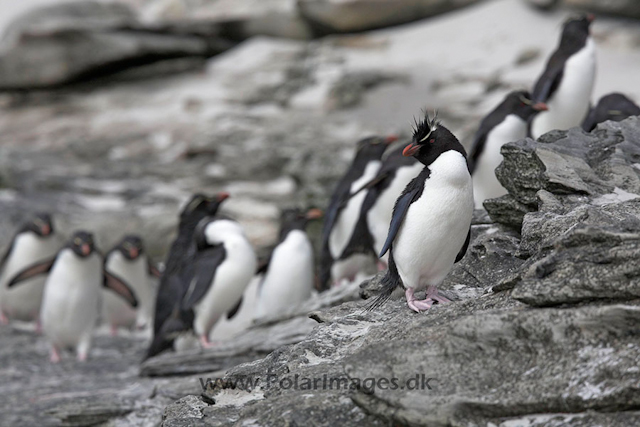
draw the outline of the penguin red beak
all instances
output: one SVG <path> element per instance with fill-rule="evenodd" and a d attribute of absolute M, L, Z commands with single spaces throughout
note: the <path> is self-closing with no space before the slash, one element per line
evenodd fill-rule
<path fill-rule="evenodd" d="M 533 103 L 532 107 L 534 110 L 539 111 L 546 111 L 548 110 L 548 106 L 544 103 L 542 102 L 538 102 L 534 104 Z"/>
<path fill-rule="evenodd" d="M 85 256 L 87 256 L 90 254 L 91 250 L 89 245 L 85 243 L 81 247 L 82 254 Z"/>
<path fill-rule="evenodd" d="M 414 155 L 419 151 L 420 147 L 418 144 L 412 143 L 405 147 L 402 153 L 404 157 L 409 157 Z"/>
<path fill-rule="evenodd" d="M 323 212 L 320 209 L 314 208 L 312 209 L 311 209 L 306 213 L 305 217 L 310 220 L 317 219 L 321 218 L 323 216 Z"/>
<path fill-rule="evenodd" d="M 386 137 L 384 142 L 388 145 L 398 140 L 398 136 L 396 135 L 390 135 Z"/>
<path fill-rule="evenodd" d="M 227 192 L 219 192 L 217 196 L 217 201 L 220 202 L 224 201 L 225 200 L 230 197 L 230 194 Z"/>
<path fill-rule="evenodd" d="M 50 234 L 51 230 L 51 228 L 49 224 L 46 224 L 41 227 L 41 234 L 44 236 L 46 236 Z"/>
<path fill-rule="evenodd" d="M 129 255 L 131 259 L 133 259 L 137 258 L 139 254 L 139 250 L 138 249 L 134 247 L 129 250 Z"/>

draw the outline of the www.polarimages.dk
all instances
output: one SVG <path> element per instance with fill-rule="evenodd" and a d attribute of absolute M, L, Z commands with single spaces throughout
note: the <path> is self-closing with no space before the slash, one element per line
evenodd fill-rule
<path fill-rule="evenodd" d="M 280 377 L 275 374 L 267 374 L 265 378 L 257 377 L 238 377 L 227 381 L 220 378 L 198 378 L 203 391 L 207 390 L 208 386 L 237 389 L 250 391 L 259 387 L 266 390 L 275 387 L 285 390 L 362 390 L 366 392 L 372 392 L 376 389 L 383 390 L 433 390 L 438 380 L 432 377 L 428 377 L 424 374 L 417 374 L 404 380 L 394 377 L 381 377 L 377 378 L 371 377 L 363 379 L 343 376 L 339 377 L 330 377 L 326 374 L 320 377 L 308 377 L 299 375 Z"/>

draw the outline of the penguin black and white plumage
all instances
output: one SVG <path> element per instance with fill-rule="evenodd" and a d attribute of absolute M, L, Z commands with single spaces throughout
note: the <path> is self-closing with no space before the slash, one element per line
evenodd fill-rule
<path fill-rule="evenodd" d="M 370 307 L 376 307 L 383 303 L 397 287 L 404 286 L 408 306 L 416 312 L 429 309 L 434 301 L 447 303 L 447 299 L 438 295 L 437 287 L 450 271 L 454 263 L 463 258 L 469 243 L 471 220 L 474 208 L 472 182 L 464 148 L 453 134 L 435 119 L 427 116 L 416 126 L 412 141 L 403 151 L 404 156 L 414 156 L 425 166 L 419 175 L 411 181 L 396 201 L 387 239 L 379 256 L 389 251 L 389 269 L 383 280 L 383 290 Z M 414 292 L 426 288 L 427 292 L 425 300 L 417 300 Z"/>
<path fill-rule="evenodd" d="M 136 311 L 124 300 L 119 296 L 108 290 L 102 290 L 102 306 L 101 315 L 102 321 L 110 326 L 111 335 L 116 336 L 118 327 L 142 329 L 151 325 L 155 298 L 155 290 L 149 276 L 160 277 L 160 273 L 147 257 L 142 240 L 138 235 L 127 235 L 113 248 L 105 255 L 104 264 L 105 270 L 125 281 L 135 292 L 139 303 Z"/>
<path fill-rule="evenodd" d="M 503 160 L 500 150 L 504 144 L 520 140 L 528 136 L 528 122 L 538 112 L 547 110 L 547 105 L 541 102 L 536 103 L 532 102 L 530 93 L 523 91 L 513 91 L 507 95 L 501 103 L 483 119 L 475 136 L 469 155 L 469 164 L 473 179 L 474 198 L 476 208 L 482 208 L 483 202 L 487 199 L 499 197 L 507 193 L 495 176 L 495 170 Z"/>
<path fill-rule="evenodd" d="M 221 203 L 229 197 L 228 193 L 223 192 L 211 197 L 200 194 L 194 195 L 181 212 L 178 229 L 178 235 L 171 246 L 165 262 L 165 267 L 160 280 L 155 306 L 153 329 L 153 339 L 147 352 L 146 359 L 173 347 L 173 342 L 178 335 L 190 328 L 193 322 L 193 311 L 183 312 L 181 308 L 181 302 L 189 286 L 191 278 L 190 266 L 197 249 L 195 244 L 194 235 L 197 225 L 205 218 L 214 216 L 217 212 Z"/>
<path fill-rule="evenodd" d="M 27 321 L 36 320 L 39 328 L 39 315 L 45 281 L 45 277 L 35 277 L 24 283 L 19 287 L 8 289 L 7 284 L 12 278 L 27 267 L 49 259 L 57 253 L 62 243 L 55 231 L 51 216 L 46 213 L 39 213 L 21 227 L 13 238 L 0 263 L 0 268 L 2 272 L 0 276 L 0 323 L 6 323 L 11 319 Z"/>
<path fill-rule="evenodd" d="M 279 243 L 274 249 L 267 264 L 263 267 L 264 276 L 259 288 L 256 318 L 268 317 L 281 312 L 306 300 L 311 296 L 314 285 L 314 258 L 313 247 L 306 232 L 306 226 L 309 220 L 320 218 L 323 213 L 317 209 L 312 209 L 305 213 L 299 209 L 287 209 L 282 213 Z"/>
<path fill-rule="evenodd" d="M 256 255 L 241 226 L 231 219 L 205 219 L 198 227 L 195 234 L 197 251 L 192 261 L 189 286 L 181 302 L 181 311 L 193 311 L 193 330 L 198 337 L 201 344 L 205 348 L 210 346 L 209 335 L 217 321 L 224 315 L 239 308 L 243 293 L 252 279 L 257 266 Z"/>
<path fill-rule="evenodd" d="M 402 147 L 392 150 L 384 160 L 377 176 L 367 185 L 368 189 L 361 210 L 360 221 L 366 221 L 366 226 L 371 236 L 372 252 L 377 256 L 383 248 L 388 232 L 389 224 L 391 220 L 395 202 L 404 189 L 423 169 L 423 165 L 413 156 L 403 156 Z M 379 263 L 379 269 L 386 269 L 388 254 L 384 254 Z"/>
<path fill-rule="evenodd" d="M 534 116 L 531 122 L 531 135 L 537 139 L 543 134 L 555 129 L 562 130 L 581 125 L 588 112 L 596 73 L 596 63 L 595 44 L 589 33 L 589 27 L 594 18 L 592 14 L 568 20 L 564 25 L 559 46 L 550 57 L 543 73 L 535 84 L 532 94 L 534 102 L 542 102 L 547 104 L 548 110 Z"/>
<path fill-rule="evenodd" d="M 640 116 L 640 107 L 627 97 L 620 93 L 612 93 L 602 97 L 596 106 L 592 108 L 582 124 L 583 131 L 591 132 L 600 123 L 607 121 L 621 121 L 632 116 Z"/>
<path fill-rule="evenodd" d="M 118 294 L 134 307 L 138 304 L 135 293 L 120 279 L 104 271 L 102 256 L 95 250 L 93 235 L 85 231 L 77 231 L 66 245 L 58 253 L 54 258 L 29 267 L 12 279 L 8 286 L 19 286 L 20 282 L 40 274 L 49 273 L 46 280 L 40 315 L 44 332 L 51 344 L 51 361 L 55 363 L 60 361 L 60 350 L 71 348 L 76 350 L 78 360 L 85 361 L 90 348 L 93 329 L 98 318 L 100 291 L 103 286 Z"/>
<path fill-rule="evenodd" d="M 366 248 L 371 247 L 369 232 L 364 228 L 357 228 L 361 209 L 366 193 L 358 190 L 376 176 L 381 165 L 381 158 L 389 144 L 396 140 L 396 137 L 371 137 L 358 141 L 355 158 L 346 173 L 336 186 L 326 211 L 322 234 L 322 250 L 320 263 L 319 284 L 321 291 L 328 290 L 331 281 L 334 285 L 345 279 L 353 280 L 357 274 L 372 268 L 375 272 L 375 256 L 366 253 Z"/>

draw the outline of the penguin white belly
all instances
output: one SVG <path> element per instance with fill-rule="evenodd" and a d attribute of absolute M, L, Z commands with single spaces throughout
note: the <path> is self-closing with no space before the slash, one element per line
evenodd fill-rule
<path fill-rule="evenodd" d="M 362 191 L 350 199 L 340 213 L 329 235 L 329 248 L 333 259 L 336 260 L 340 258 L 350 239 L 354 230 L 359 217 L 362 204 L 366 195 L 366 191 Z M 365 168 L 362 176 L 357 180 L 353 182 L 350 188 L 351 193 L 356 191 L 375 177 L 381 165 L 381 161 L 370 161 Z"/>
<path fill-rule="evenodd" d="M 522 139 L 527 136 L 527 123 L 522 119 L 516 115 L 510 114 L 499 124 L 490 131 L 487 135 L 484 148 L 477 162 L 473 175 L 473 184 L 475 207 L 479 209 L 483 208 L 483 202 L 487 199 L 499 197 L 508 193 L 496 178 L 495 171 L 503 159 L 500 149 L 504 144 Z"/>
<path fill-rule="evenodd" d="M 132 261 L 125 258 L 118 250 L 109 255 L 106 265 L 106 270 L 125 281 L 135 292 L 139 304 L 137 310 L 131 307 L 122 297 L 107 289 L 102 289 L 102 318 L 104 322 L 114 326 L 128 327 L 149 325 L 152 317 L 153 301 L 153 291 L 148 278 L 148 270 L 146 256 L 141 256 Z"/>
<path fill-rule="evenodd" d="M 310 297 L 313 286 L 313 269 L 314 263 L 312 246 L 305 232 L 298 230 L 291 230 L 285 240 L 274 250 L 267 274 L 260 290 L 257 317 L 262 317 L 276 314 L 305 300 Z"/>
<path fill-rule="evenodd" d="M 87 352 L 91 336 L 98 315 L 100 291 L 103 279 L 102 262 L 99 256 L 95 253 L 84 259 L 79 257 L 70 249 L 62 249 L 47 279 L 45 287 L 41 315 L 44 333 L 56 348 L 63 348 L 83 346 Z"/>
<path fill-rule="evenodd" d="M 532 125 L 532 135 L 535 139 L 547 132 L 556 129 L 565 130 L 576 126 L 580 126 L 589 109 L 591 96 L 595 80 L 596 67 L 595 46 L 593 40 L 589 37 L 584 48 L 569 58 L 565 64 L 563 76 L 560 84 L 553 96 L 547 101 L 548 111 L 541 112 L 534 119 Z"/>
<path fill-rule="evenodd" d="M 255 273 L 257 262 L 253 249 L 248 241 L 243 237 L 234 237 L 224 241 L 226 257 L 214 274 L 213 282 L 205 295 L 194 307 L 195 316 L 194 329 L 198 336 L 208 335 L 212 328 L 222 315 L 226 313 L 237 304 Z"/>
<path fill-rule="evenodd" d="M 24 232 L 16 236 L 11 253 L 6 262 L 0 280 L 0 306 L 3 312 L 10 318 L 27 321 L 37 319 L 39 314 L 46 276 L 39 276 L 25 281 L 19 285 L 10 289 L 6 287 L 7 282 L 24 269 L 39 262 L 53 257 L 59 249 L 60 243 L 55 236 L 43 238 L 32 232 Z"/>
<path fill-rule="evenodd" d="M 469 229 L 474 206 L 472 184 L 464 158 L 458 151 L 447 151 L 439 156 L 430 166 L 431 174 L 427 180 L 421 197 L 410 206 L 392 247 L 394 260 L 405 288 L 423 289 L 428 286 L 437 286 L 442 282 L 453 266 L 456 257 L 465 242 Z"/>
<path fill-rule="evenodd" d="M 397 171 L 391 183 L 379 196 L 367 214 L 367 223 L 373 238 L 374 244 L 374 249 L 377 255 L 381 251 L 387 237 L 392 216 L 394 206 L 397 199 L 410 181 L 418 175 L 425 165 L 417 161 L 414 165 L 400 167 Z M 383 259 L 388 259 L 388 254 L 384 255 Z"/>

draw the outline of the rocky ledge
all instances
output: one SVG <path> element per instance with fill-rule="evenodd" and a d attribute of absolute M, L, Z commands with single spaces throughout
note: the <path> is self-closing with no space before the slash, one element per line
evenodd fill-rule
<path fill-rule="evenodd" d="M 353 301 L 309 314 L 319 324 L 299 343 L 280 347 L 264 358 L 231 368 L 221 380 L 209 382 L 204 393 L 179 400 L 164 411 L 164 426 L 179 426 L 187 422 L 199 425 L 390 425 L 458 426 L 479 425 L 636 425 L 640 420 L 639 368 L 640 346 L 640 272 L 638 265 L 640 250 L 640 118 L 632 118 L 620 123 L 606 122 L 589 135 L 577 129 L 548 134 L 539 141 L 525 140 L 507 145 L 499 177 L 509 187 L 510 195 L 486 204 L 494 223 L 477 214 L 473 226 L 475 238 L 464 260 L 456 266 L 442 288 L 459 299 L 454 303 L 437 306 L 422 315 L 411 312 L 400 295 L 377 311 L 368 311 L 366 301 Z M 378 280 L 362 283 L 362 295 L 370 296 Z M 505 216 L 507 204 L 524 206 L 518 215 Z"/>

